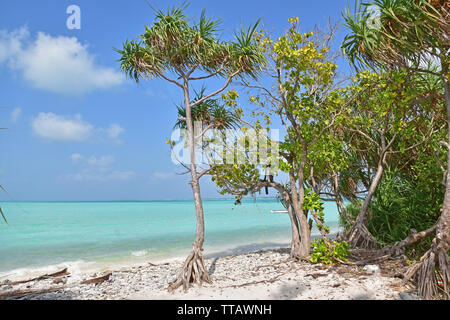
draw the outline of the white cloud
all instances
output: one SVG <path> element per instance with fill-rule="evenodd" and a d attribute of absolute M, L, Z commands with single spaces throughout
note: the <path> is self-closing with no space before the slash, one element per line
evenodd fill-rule
<path fill-rule="evenodd" d="M 115 158 L 112 156 L 109 155 L 105 156 L 97 157 L 93 156 L 87 159 L 87 163 L 90 165 L 101 167 L 106 167 L 114 163 L 115 162 Z"/>
<path fill-rule="evenodd" d="M 116 124 L 111 124 L 106 130 L 108 137 L 112 139 L 117 139 L 121 133 L 122 134 L 125 131 L 120 125 Z"/>
<path fill-rule="evenodd" d="M 46 113 L 40 112 L 37 117 L 32 120 L 32 127 L 34 134 L 41 138 L 46 140 L 63 141 L 72 141 L 79 142 L 88 140 L 91 136 L 94 129 L 94 126 L 87 122 L 83 121 L 81 115 L 79 114 L 72 117 L 68 116 L 57 115 L 53 113 Z"/>
<path fill-rule="evenodd" d="M 113 171 L 107 175 L 107 179 L 118 180 L 127 180 L 131 178 L 135 173 L 132 171 Z"/>
<path fill-rule="evenodd" d="M 99 181 L 97 182 L 106 181 L 124 181 L 128 180 L 133 177 L 135 173 L 132 171 L 119 171 L 117 170 L 105 172 L 89 170 L 90 169 L 85 169 L 81 171 L 82 172 L 67 175 L 66 178 L 70 180 L 81 182 L 82 181 Z"/>
<path fill-rule="evenodd" d="M 154 172 L 151 177 L 151 180 L 155 179 L 162 180 L 166 180 L 171 178 L 175 176 L 175 172 Z"/>
<path fill-rule="evenodd" d="M 29 33 L 26 27 L 21 28 L 10 32 L 4 30 L 0 30 L 0 63 L 8 62 L 12 63 L 14 58 L 22 51 L 22 42 L 29 37 Z"/>
<path fill-rule="evenodd" d="M 84 157 L 80 154 L 79 153 L 75 153 L 71 155 L 70 156 L 69 158 L 75 163 L 81 161 Z"/>
<path fill-rule="evenodd" d="M 72 95 L 81 95 L 97 89 L 105 89 L 122 84 L 123 76 L 112 68 L 100 66 L 95 63 L 95 57 L 88 50 L 88 46 L 80 43 L 76 37 L 53 36 L 38 31 L 37 37 L 32 40 L 26 27 L 11 32 L 0 31 L 0 63 L 8 61 L 10 67 L 21 71 L 24 78 L 34 87 L 56 93 Z"/>
<path fill-rule="evenodd" d="M 100 127 L 96 127 L 90 123 L 82 119 L 82 115 L 78 114 L 73 116 L 65 115 L 58 115 L 51 112 L 47 113 L 41 112 L 34 118 L 33 118 L 31 123 L 33 132 L 36 136 L 44 140 L 50 141 L 71 142 L 81 142 L 91 140 L 95 137 L 101 139 L 109 139 L 116 143 L 121 141 L 117 138 L 125 131 L 119 124 L 112 124 L 106 129 Z"/>
<path fill-rule="evenodd" d="M 20 108 L 17 108 L 13 109 L 13 110 L 10 115 L 11 122 L 16 123 L 21 114 L 22 113 Z"/>
<path fill-rule="evenodd" d="M 115 163 L 115 159 L 112 155 L 94 156 L 84 156 L 78 153 L 74 153 L 69 156 L 69 158 L 72 162 L 81 168 L 79 172 L 66 175 L 66 178 L 73 181 L 111 181 L 116 180 L 123 181 L 128 180 L 133 177 L 135 173 L 129 170 L 115 170 L 110 167 Z"/>

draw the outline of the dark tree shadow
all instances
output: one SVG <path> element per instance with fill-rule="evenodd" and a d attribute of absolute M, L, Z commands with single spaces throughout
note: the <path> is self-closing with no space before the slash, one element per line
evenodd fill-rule
<path fill-rule="evenodd" d="M 283 254 L 285 251 L 289 253 L 289 249 L 290 243 L 279 243 L 267 242 L 265 243 L 258 243 L 239 246 L 221 251 L 204 255 L 205 259 L 218 258 L 227 256 L 245 254 L 264 251 L 269 250 L 280 250 Z"/>
<path fill-rule="evenodd" d="M 270 295 L 269 299 L 274 300 L 291 300 L 295 298 L 300 294 L 309 288 L 306 287 L 306 286 L 300 283 L 295 283 L 293 284 L 284 284 L 275 292 Z"/>
<path fill-rule="evenodd" d="M 210 275 L 214 273 L 216 268 L 216 264 L 219 259 L 219 257 L 216 257 L 211 264 L 208 270 L 208 272 Z"/>

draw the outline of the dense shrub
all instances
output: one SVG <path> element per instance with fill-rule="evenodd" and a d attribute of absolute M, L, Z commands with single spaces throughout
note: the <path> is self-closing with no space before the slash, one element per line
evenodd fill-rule
<path fill-rule="evenodd" d="M 368 229 L 377 240 L 384 244 L 390 244 L 403 239 L 409 235 L 412 229 L 419 231 L 424 230 L 432 226 L 438 219 L 443 201 L 444 191 L 444 187 L 442 183 L 438 178 L 441 173 L 434 175 L 432 171 L 422 163 L 421 173 L 425 169 L 429 170 L 427 177 L 420 174 L 413 176 L 408 176 L 396 170 L 386 172 L 378 187 L 370 205 L 370 211 L 367 223 Z M 429 247 L 432 237 L 429 237 L 417 243 L 406 251 L 408 255 L 415 258 L 423 254 Z M 358 200 L 350 203 L 345 207 L 350 217 L 356 218 L 363 202 Z M 341 223 L 346 231 L 350 226 L 347 221 L 341 218 Z"/>

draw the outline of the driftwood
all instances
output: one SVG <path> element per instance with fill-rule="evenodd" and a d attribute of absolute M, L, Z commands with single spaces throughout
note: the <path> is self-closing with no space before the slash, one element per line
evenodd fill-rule
<path fill-rule="evenodd" d="M 11 285 L 21 284 L 29 282 L 42 280 L 64 276 L 69 274 L 66 267 L 62 270 L 51 274 L 47 274 L 31 279 L 19 281 L 13 282 L 12 281 Z"/>
<path fill-rule="evenodd" d="M 257 281 L 249 282 L 241 284 L 228 286 L 228 287 L 235 288 L 242 287 L 255 284 L 268 283 L 272 283 L 278 280 L 279 280 L 280 277 L 286 273 L 283 273 L 271 279 Z"/>
<path fill-rule="evenodd" d="M 305 276 L 310 276 L 314 278 L 315 279 L 317 279 L 319 277 L 323 277 L 328 275 L 329 274 L 319 273 L 310 273 L 312 274 L 308 274 Z"/>
<path fill-rule="evenodd" d="M 13 299 L 18 299 L 31 295 L 42 294 L 54 292 L 59 290 L 63 288 L 61 287 L 57 287 L 53 288 L 45 289 L 32 290 L 34 289 L 24 290 L 19 290 L 11 291 L 3 293 L 0 293 L 0 300 Z"/>
<path fill-rule="evenodd" d="M 150 262 L 147 263 L 151 266 L 157 266 L 168 265 L 171 263 L 168 262 L 159 264 L 155 264 Z"/>
<path fill-rule="evenodd" d="M 100 277 L 99 277 L 87 280 L 84 281 L 79 284 L 96 284 L 101 283 L 105 281 L 109 280 L 110 277 L 112 273 L 110 272 L 105 275 Z"/>

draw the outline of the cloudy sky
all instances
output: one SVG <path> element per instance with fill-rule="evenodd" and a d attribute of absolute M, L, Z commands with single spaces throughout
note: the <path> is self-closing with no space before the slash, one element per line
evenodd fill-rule
<path fill-rule="evenodd" d="M 13 200 L 24 201 L 192 199 L 187 176 L 178 174 L 184 169 L 172 163 L 170 153 L 165 141 L 170 138 L 176 115 L 175 104 L 182 102 L 182 92 L 171 84 L 158 79 L 137 84 L 127 79 L 119 70 L 118 55 L 112 48 L 119 48 L 125 39 L 136 39 L 153 20 L 152 9 L 147 5 L 162 9 L 181 2 L 157 0 L 110 1 L 100 0 L 43 0 L 39 1 L 1 0 L 0 6 L 0 126 L 9 129 L 0 131 L 0 184 L 6 187 Z M 202 8 L 206 8 L 208 14 L 223 21 L 223 39 L 232 39 L 234 29 L 254 22 L 260 17 L 276 36 L 283 32 L 290 16 L 298 16 L 306 32 L 317 23 L 324 25 L 329 17 L 336 22 L 341 16 L 341 11 L 347 4 L 347 0 L 311 1 L 296 0 L 288 1 L 228 1 L 192 0 L 187 12 L 189 16 L 198 17 Z M 81 9 L 81 29 L 67 29 L 66 21 L 69 16 L 65 9 L 75 4 Z M 220 197 L 207 177 L 202 183 L 202 194 L 207 198 Z M 212 88 L 220 84 L 213 81 L 207 84 Z M 337 41 L 343 38 L 343 30 L 338 33 Z M 0 195 L 0 200 L 10 200 L 6 195 Z"/>

